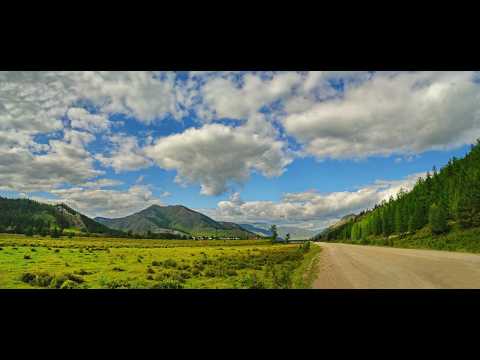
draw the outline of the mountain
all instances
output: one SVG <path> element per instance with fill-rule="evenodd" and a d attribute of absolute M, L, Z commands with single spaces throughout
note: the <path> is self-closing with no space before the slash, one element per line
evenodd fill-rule
<path fill-rule="evenodd" d="M 395 198 L 391 197 L 388 201 L 383 201 L 370 210 L 364 211 L 357 216 L 351 217 L 342 223 L 337 224 L 318 237 L 328 241 L 347 241 L 367 243 L 376 239 L 383 239 L 404 238 L 408 236 L 418 235 L 416 239 L 422 237 L 444 235 L 463 232 L 469 229 L 480 227 L 480 140 L 472 146 L 469 153 L 462 159 L 452 158 L 439 172 L 435 167 L 423 177 L 418 179 L 412 190 L 408 192 L 400 191 Z M 437 246 L 433 240 L 422 245 L 430 247 Z M 452 237 L 452 242 L 460 242 L 461 236 Z M 443 246 L 442 240 L 438 240 L 438 247 Z M 455 245 L 450 243 L 450 247 Z M 465 243 L 464 247 L 469 245 Z"/>
<path fill-rule="evenodd" d="M 285 238 L 286 234 L 290 234 L 292 240 L 300 240 L 307 239 L 315 235 L 316 231 L 301 228 L 293 226 L 287 226 L 277 225 L 277 230 L 278 234 L 281 238 Z M 265 223 L 243 223 L 239 225 L 247 230 L 260 235 L 268 237 L 272 235 L 270 231 L 271 224 Z"/>
<path fill-rule="evenodd" d="M 269 237 L 272 235 L 268 228 L 271 227 L 267 224 L 254 223 L 254 224 L 245 223 L 241 223 L 240 226 L 245 229 L 249 231 L 257 234 L 263 236 Z"/>
<path fill-rule="evenodd" d="M 0 197 L 0 232 L 5 231 L 10 231 L 18 233 L 24 233 L 33 231 L 35 233 L 46 233 L 55 228 L 80 231 L 81 232 L 115 235 L 121 234 L 121 232 L 109 228 L 76 211 L 64 204 L 53 205 L 41 203 L 27 199 L 9 199 Z"/>
<path fill-rule="evenodd" d="M 152 205 L 146 209 L 126 217 L 113 219 L 101 218 L 99 217 L 94 220 L 114 229 L 140 234 L 144 234 L 150 231 L 153 233 L 172 232 L 202 236 L 231 236 L 245 238 L 253 237 L 256 235 L 244 229 L 234 223 L 218 222 L 205 215 L 180 205 L 166 206 Z"/>
<path fill-rule="evenodd" d="M 349 214 L 344 216 L 338 221 L 326 228 L 319 233 L 317 234 L 313 234 L 315 235 L 311 237 L 315 240 L 318 239 L 322 237 L 327 237 L 329 233 L 333 232 L 336 229 L 341 227 L 351 221 L 354 220 L 358 216 L 355 214 Z"/>

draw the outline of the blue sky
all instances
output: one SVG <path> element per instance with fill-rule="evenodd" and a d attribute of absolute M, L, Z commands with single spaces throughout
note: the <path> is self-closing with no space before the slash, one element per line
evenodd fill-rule
<path fill-rule="evenodd" d="M 469 72 L 315 72 L 108 72 L 0 72 L 0 196 L 27 197 L 46 202 L 64 202 L 90 216 L 121 217 L 155 204 L 181 204 L 203 212 L 219 220 L 250 222 L 262 221 L 318 229 L 328 225 L 348 213 L 360 211 L 396 193 L 402 187 L 408 189 L 434 165 L 440 168 L 453 156 L 462 157 L 468 150 L 468 145 L 480 136 L 480 94 L 477 74 Z"/>

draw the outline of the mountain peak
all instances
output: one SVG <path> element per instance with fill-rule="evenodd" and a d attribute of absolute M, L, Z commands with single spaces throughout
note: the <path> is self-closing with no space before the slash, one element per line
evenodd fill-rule
<path fill-rule="evenodd" d="M 129 216 L 122 218 L 113 219 L 97 218 L 98 221 L 112 228 L 124 231 L 130 231 L 140 234 L 149 232 L 156 233 L 166 232 L 166 230 L 175 231 L 192 235 L 196 234 L 203 236 L 208 233 L 211 236 L 220 235 L 224 233 L 236 237 L 242 237 L 246 238 L 254 236 L 253 233 L 233 223 L 224 223 L 218 222 L 208 216 L 179 204 L 163 206 L 155 204 L 143 210 Z"/>

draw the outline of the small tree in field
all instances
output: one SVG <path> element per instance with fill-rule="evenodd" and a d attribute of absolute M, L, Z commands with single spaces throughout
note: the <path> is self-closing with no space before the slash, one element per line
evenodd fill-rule
<path fill-rule="evenodd" d="M 290 234 L 288 232 L 285 237 L 286 243 L 289 243 L 290 238 Z"/>
<path fill-rule="evenodd" d="M 431 227 L 432 233 L 436 234 L 440 234 L 446 232 L 448 228 L 446 217 L 446 213 L 443 207 L 437 205 L 437 204 L 433 204 L 430 206 L 429 215 L 429 222 Z"/>
<path fill-rule="evenodd" d="M 34 231 L 32 227 L 31 226 L 27 228 L 25 232 L 25 235 L 31 237 L 35 236 L 34 235 Z"/>
<path fill-rule="evenodd" d="M 60 236 L 60 232 L 58 228 L 56 227 L 52 230 L 51 235 L 51 237 L 54 238 L 59 238 Z"/>
<path fill-rule="evenodd" d="M 270 228 L 270 231 L 272 235 L 271 237 L 273 243 L 274 242 L 277 240 L 278 234 L 276 225 L 272 225 Z"/>

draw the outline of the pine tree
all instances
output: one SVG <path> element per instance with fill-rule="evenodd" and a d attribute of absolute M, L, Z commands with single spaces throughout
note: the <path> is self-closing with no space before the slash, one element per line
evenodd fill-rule
<path fill-rule="evenodd" d="M 404 231 L 404 220 L 402 216 L 402 207 L 398 204 L 395 209 L 395 232 L 398 233 L 403 233 Z"/>
<path fill-rule="evenodd" d="M 430 206 L 429 213 L 429 222 L 431 229 L 432 233 L 437 234 L 443 233 L 447 231 L 448 227 L 446 218 L 446 214 L 444 208 L 434 203 Z"/>
<path fill-rule="evenodd" d="M 32 227 L 30 226 L 26 229 L 25 234 L 25 235 L 30 237 L 34 236 L 34 231 Z"/>
<path fill-rule="evenodd" d="M 270 228 L 270 231 L 272 235 L 271 237 L 271 241 L 274 242 L 276 241 L 278 236 L 277 227 L 276 225 L 272 225 Z"/>

